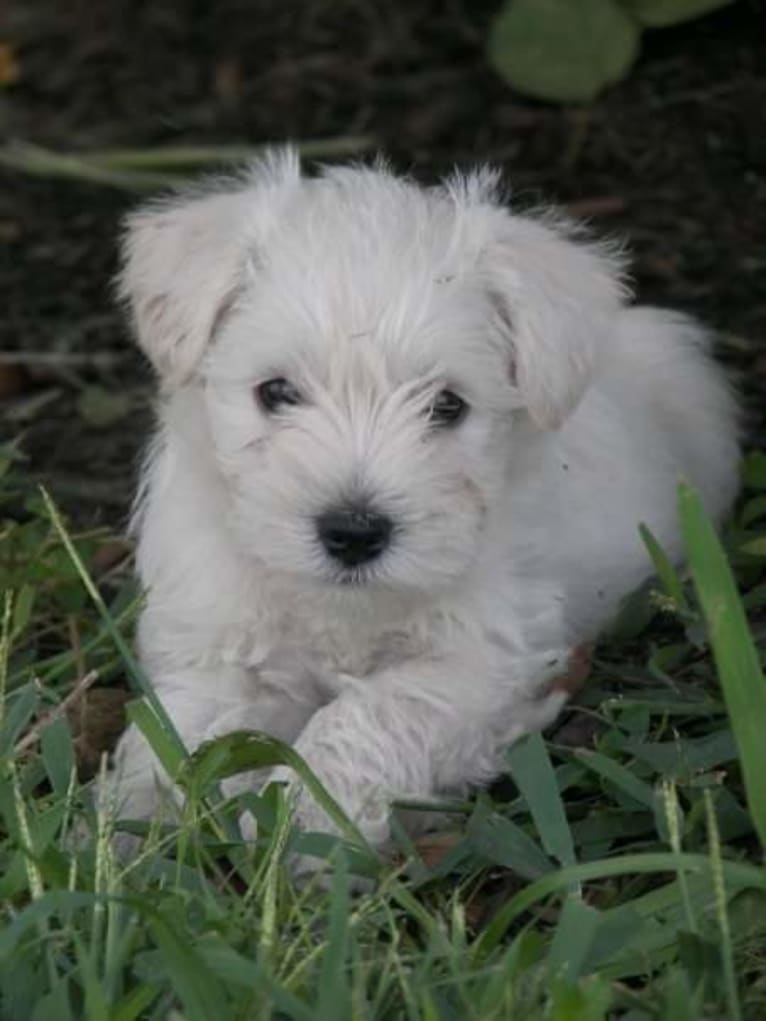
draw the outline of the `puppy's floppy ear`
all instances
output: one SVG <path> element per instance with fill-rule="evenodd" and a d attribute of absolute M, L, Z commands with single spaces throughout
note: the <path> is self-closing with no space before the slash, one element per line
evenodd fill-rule
<path fill-rule="evenodd" d="M 165 383 L 175 385 L 187 380 L 204 352 L 220 312 L 234 296 L 240 283 L 245 250 L 241 236 L 244 192 L 230 194 L 218 194 L 179 199 L 141 209 L 128 218 L 123 250 L 124 262 L 119 281 L 119 293 L 129 304 L 139 345 L 151 360 Z"/>
<path fill-rule="evenodd" d="M 484 263 L 499 328 L 509 341 L 512 349 L 511 377 L 533 422 L 541 428 L 557 428 L 575 408 L 591 381 L 601 351 L 608 345 L 627 291 L 621 282 L 622 262 L 618 251 L 577 238 L 577 229 L 560 220 L 532 218 L 501 213 L 503 224 L 484 252 Z"/>
<path fill-rule="evenodd" d="M 123 243 L 123 266 L 117 282 L 119 294 L 131 310 L 138 343 L 151 360 L 166 386 L 176 386 L 188 380 L 199 362 L 224 311 L 235 298 L 243 282 L 248 258 L 256 237 L 260 245 L 277 214 L 280 199 L 301 179 L 297 155 L 289 149 L 272 152 L 253 166 L 242 180 L 214 186 L 217 190 L 199 191 L 151 204 L 128 216 Z"/>

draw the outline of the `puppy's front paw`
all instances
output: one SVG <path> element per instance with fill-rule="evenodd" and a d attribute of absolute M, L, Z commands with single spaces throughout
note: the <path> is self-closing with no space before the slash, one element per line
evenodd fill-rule
<path fill-rule="evenodd" d="M 334 836 L 349 835 L 317 802 L 303 780 L 290 767 L 282 766 L 271 771 L 263 788 L 274 782 L 283 786 L 285 799 L 293 822 L 302 834 L 322 833 Z M 374 813 L 348 807 L 350 803 L 358 805 L 358 799 L 353 796 L 338 806 L 372 848 L 382 847 L 389 840 L 388 805 L 382 798 Z M 289 871 L 297 882 L 315 881 L 325 888 L 330 885 L 332 873 L 332 857 L 293 852 L 288 857 Z M 257 823 L 249 812 L 239 817 L 240 830 L 245 841 L 255 841 L 257 834 Z M 356 893 L 370 889 L 372 880 L 353 874 L 349 879 L 350 889 Z M 337 800 L 332 781 L 323 776 L 320 781 L 333 799 Z M 365 863 L 364 872 L 371 863 Z"/>
<path fill-rule="evenodd" d="M 370 846 L 377 848 L 383 847 L 390 839 L 389 800 L 381 790 L 361 783 L 350 775 L 351 771 L 333 771 L 325 767 L 319 767 L 311 762 L 311 757 L 304 755 L 307 764 L 326 791 Z M 304 832 L 317 832 L 340 834 L 341 828 L 314 796 L 305 782 L 288 767 L 280 766 L 271 773 L 268 782 L 285 784 L 286 794 L 295 823 Z"/>

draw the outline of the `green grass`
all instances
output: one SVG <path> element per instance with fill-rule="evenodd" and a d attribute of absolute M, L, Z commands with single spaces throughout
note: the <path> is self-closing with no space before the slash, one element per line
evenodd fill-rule
<path fill-rule="evenodd" d="M 0 455 L 0 579 L 6 594 L 0 609 L 0 1020 L 161 1019 L 435 1019 L 672 1020 L 766 1018 L 766 679 L 766 456 L 750 457 L 746 489 L 722 549 L 693 492 L 682 486 L 678 506 L 690 561 L 689 575 L 674 569 L 650 535 L 644 534 L 660 580 L 630 600 L 601 648 L 577 714 L 593 724 L 585 746 L 531 736 L 508 752 L 509 781 L 464 803 L 450 803 L 442 854 L 421 856 L 402 832 L 397 863 L 378 863 L 352 826 L 340 818 L 344 839 L 294 834 L 281 790 L 224 802 L 216 783 L 233 771 L 286 760 L 303 774 L 332 815 L 340 811 L 288 748 L 261 736 L 232 735 L 186 760 L 171 728 L 145 696 L 130 712 L 168 763 L 179 762 L 189 804 L 177 827 L 150 828 L 145 849 L 123 864 L 111 854 L 111 820 L 95 812 L 87 788 L 76 780 L 77 745 L 61 702 L 84 676 L 95 669 L 100 687 L 122 686 L 142 695 L 145 681 L 129 649 L 139 603 L 128 559 L 106 558 L 108 533 L 70 534 L 49 499 L 23 487 L 10 447 Z M 296 848 L 329 857 L 327 882 L 293 886 L 284 863 Z M 239 842 L 235 821 L 244 802 L 257 815 L 260 837 L 254 851 Z M 365 892 L 357 893 L 357 872 L 368 876 Z"/>

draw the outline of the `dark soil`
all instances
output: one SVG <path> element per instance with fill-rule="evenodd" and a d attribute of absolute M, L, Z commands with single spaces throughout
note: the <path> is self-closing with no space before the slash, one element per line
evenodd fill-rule
<path fill-rule="evenodd" d="M 6 0 L 0 41 L 10 44 L 19 62 L 19 79 L 0 93 L 3 135 L 61 150 L 185 143 L 265 142 L 370 132 L 397 166 L 429 180 L 453 165 L 488 160 L 503 166 L 521 204 L 556 199 L 592 220 L 596 229 L 627 238 L 635 255 L 634 283 L 640 297 L 696 312 L 723 333 L 722 354 L 743 372 L 754 437 L 763 443 L 766 370 L 766 27 L 763 6 L 746 1 L 683 27 L 647 34 L 642 58 L 630 77 L 584 111 L 531 102 L 513 93 L 487 68 L 482 49 L 488 23 L 500 0 L 222 0 L 215 4 L 175 0 L 113 0 L 101 4 L 76 0 Z M 120 217 L 136 197 L 94 185 L 36 178 L 9 171 L 0 175 L 0 243 L 9 252 L 0 265 L 4 309 L 0 390 L 6 389 L 4 436 L 20 435 L 29 473 L 47 478 L 58 498 L 80 521 L 121 521 L 128 506 L 139 445 L 148 423 L 149 374 L 131 347 L 111 293 Z M 95 385 L 128 399 L 109 426 L 96 424 L 103 416 L 82 411 L 83 388 Z M 30 355 L 22 370 L 7 368 L 8 351 Z M 71 354 L 95 356 L 92 365 L 71 362 Z M 64 356 L 41 366 L 41 351 Z"/>

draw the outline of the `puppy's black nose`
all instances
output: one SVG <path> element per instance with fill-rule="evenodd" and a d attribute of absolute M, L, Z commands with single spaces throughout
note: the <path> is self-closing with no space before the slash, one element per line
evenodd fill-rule
<path fill-rule="evenodd" d="M 380 555 L 389 544 L 394 524 L 388 517 L 363 508 L 346 507 L 333 510 L 321 514 L 316 521 L 319 538 L 328 554 L 346 566 L 355 566 L 369 561 Z"/>

